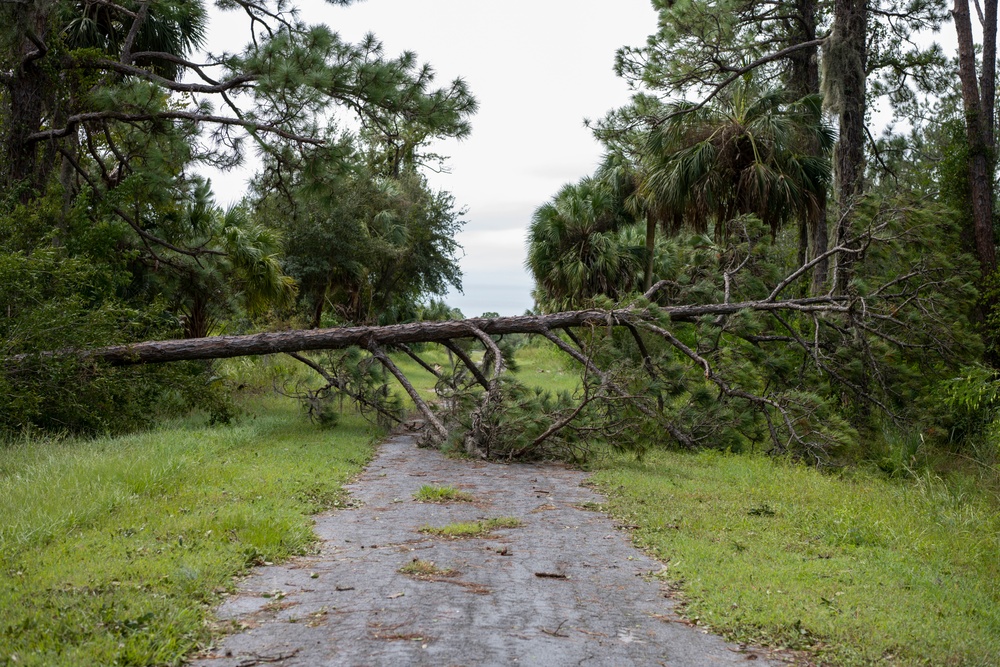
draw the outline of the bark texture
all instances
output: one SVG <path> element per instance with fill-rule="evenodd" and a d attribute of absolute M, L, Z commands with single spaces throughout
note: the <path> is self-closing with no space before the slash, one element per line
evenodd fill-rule
<path fill-rule="evenodd" d="M 833 91 L 839 118 L 839 137 L 834 156 L 834 165 L 838 216 L 836 230 L 836 245 L 844 245 L 851 234 L 853 217 L 852 210 L 864 188 L 865 146 L 866 79 L 868 20 L 867 0 L 834 0 L 834 30 L 827 75 L 837 82 Z M 838 255 L 835 277 L 837 291 L 843 293 L 850 279 L 853 256 L 849 254 Z"/>
<path fill-rule="evenodd" d="M 993 236 L 993 174 L 995 162 L 994 130 L 995 114 L 994 108 L 996 64 L 997 0 L 986 0 L 984 15 L 984 36 L 982 74 L 978 82 L 976 74 L 977 66 L 974 39 L 968 0 L 955 0 L 953 14 L 959 46 L 959 72 L 966 123 L 968 146 L 968 169 L 973 221 L 972 237 L 982 273 L 985 277 L 997 269 L 996 253 Z"/>
<path fill-rule="evenodd" d="M 249 335 L 151 341 L 79 351 L 66 351 L 45 353 L 49 355 L 73 354 L 119 366 L 298 352 L 304 351 L 340 349 L 355 346 L 370 350 L 372 346 L 393 346 L 422 342 L 443 342 L 465 338 L 481 338 L 478 332 L 489 335 L 532 334 L 545 335 L 550 331 L 574 327 L 627 326 L 631 323 L 657 319 L 654 313 L 640 309 L 605 310 L 592 309 L 549 314 L 415 323 L 384 326 L 367 326 L 273 332 Z M 673 322 L 691 321 L 707 315 L 730 315 L 745 310 L 777 312 L 788 311 L 811 312 L 846 312 L 849 307 L 844 297 L 830 296 L 778 300 L 777 289 L 772 297 L 759 301 L 666 307 L 658 308 L 658 313 L 668 315 Z M 15 364 L 26 356 L 20 355 L 7 359 L 8 364 Z M 646 294 L 658 292 L 659 282 Z"/>

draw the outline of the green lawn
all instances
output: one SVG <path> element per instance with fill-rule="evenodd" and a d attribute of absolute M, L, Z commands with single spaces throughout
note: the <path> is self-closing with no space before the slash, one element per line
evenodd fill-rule
<path fill-rule="evenodd" d="M 662 576 L 678 585 L 688 617 L 735 640 L 816 651 L 824 663 L 839 665 L 1000 665 L 1000 513 L 994 499 L 949 490 L 939 478 L 897 481 L 860 471 L 840 477 L 795 464 L 758 457 L 705 453 L 652 452 L 642 461 L 612 454 L 595 465 L 594 483 L 610 497 L 606 509 L 634 529 L 634 540 L 667 564 Z"/>
<path fill-rule="evenodd" d="M 347 415 L 335 430 L 323 431 L 307 423 L 295 403 L 269 398 L 258 403 L 256 412 L 233 426 L 206 427 L 189 420 L 139 435 L 91 440 L 33 441 L 0 448 L 0 665 L 147 665 L 180 664 L 184 656 L 209 639 L 210 608 L 248 566 L 306 552 L 313 541 L 310 514 L 340 504 L 342 483 L 360 470 L 370 455 L 377 434 L 357 416 Z"/>

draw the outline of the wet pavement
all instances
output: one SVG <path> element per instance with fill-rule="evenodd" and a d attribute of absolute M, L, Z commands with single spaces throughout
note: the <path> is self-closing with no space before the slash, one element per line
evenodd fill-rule
<path fill-rule="evenodd" d="M 503 465 L 448 458 L 434 450 L 416 448 L 414 436 L 400 435 L 387 440 L 359 479 L 347 487 L 356 506 L 318 516 L 315 529 L 321 540 L 319 554 L 256 570 L 218 610 L 219 619 L 240 628 L 192 663 L 200 667 L 418 665 L 442 667 L 484 665 L 636 665 L 705 666 L 742 664 L 775 665 L 764 653 L 731 645 L 678 618 L 664 585 L 652 575 L 663 567 L 631 545 L 627 534 L 601 513 L 586 510 L 604 499 L 584 485 L 585 473 L 558 465 Z M 419 532 L 421 527 L 512 516 L 523 524 L 478 538 L 450 539 Z M 472 494 L 474 501 L 440 504 L 415 502 L 414 493 L 423 485 L 452 486 Z M 419 578 L 398 571 L 415 560 L 433 563 L 437 569 Z"/>

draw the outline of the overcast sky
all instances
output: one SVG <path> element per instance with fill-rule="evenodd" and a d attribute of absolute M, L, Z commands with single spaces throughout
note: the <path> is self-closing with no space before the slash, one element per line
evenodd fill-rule
<path fill-rule="evenodd" d="M 629 99 L 628 87 L 611 71 L 616 48 L 641 44 L 656 28 L 656 15 L 648 0 L 506 0 L 500 3 L 465 0 L 368 0 L 349 7 L 336 7 L 319 0 L 300 0 L 301 18 L 310 23 L 325 23 L 348 40 L 357 41 L 370 31 L 383 41 L 389 57 L 409 49 L 436 69 L 442 87 L 458 76 L 466 80 L 481 106 L 473 121 L 473 136 L 461 142 L 444 142 L 432 149 L 449 156 L 450 174 L 430 174 L 431 185 L 454 193 L 458 205 L 468 208 L 467 223 L 459 239 L 463 247 L 464 294 L 448 294 L 447 301 L 469 317 L 488 311 L 518 315 L 531 306 L 531 280 L 523 269 L 525 234 L 533 210 L 546 201 L 562 186 L 594 171 L 601 150 L 583 124 L 584 117 L 595 119 Z M 236 34 L 234 16 L 228 12 L 222 21 L 213 19 L 209 50 L 235 49 L 247 36 Z M 241 197 L 243 175 L 212 175 L 220 200 L 225 203 Z"/>

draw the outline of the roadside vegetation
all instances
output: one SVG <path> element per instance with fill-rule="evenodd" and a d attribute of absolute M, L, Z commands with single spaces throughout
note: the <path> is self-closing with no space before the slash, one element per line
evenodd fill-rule
<path fill-rule="evenodd" d="M 246 414 L 230 426 L 208 426 L 200 414 L 137 435 L 89 439 L 23 438 L 0 449 L 0 665 L 177 665 L 210 638 L 211 609 L 249 567 L 308 552 L 314 541 L 309 515 L 343 504 L 342 484 L 361 469 L 379 433 L 357 416 L 344 416 L 336 432 L 317 428 L 302 417 L 299 406 L 285 398 L 259 398 L 246 405 Z"/>
<path fill-rule="evenodd" d="M 861 469 L 825 472 L 786 460 L 715 452 L 687 453 L 656 451 L 639 460 L 630 455 L 610 454 L 594 465 L 593 483 L 609 497 L 605 510 L 632 529 L 634 541 L 665 563 L 659 576 L 676 590 L 684 617 L 736 641 L 807 650 L 825 665 L 995 665 L 1000 655 L 1000 511 L 995 478 L 992 488 L 971 469 L 942 477 L 929 468 L 895 480 L 880 472 Z"/>

